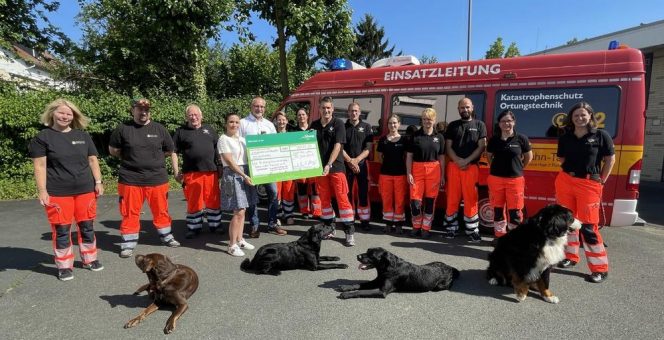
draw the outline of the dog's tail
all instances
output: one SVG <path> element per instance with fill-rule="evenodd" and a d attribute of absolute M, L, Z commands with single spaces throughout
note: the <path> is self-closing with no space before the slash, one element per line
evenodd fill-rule
<path fill-rule="evenodd" d="M 241 264 L 241 269 L 247 271 L 251 270 L 252 268 L 251 260 L 249 259 L 244 259 L 244 260 Z"/>

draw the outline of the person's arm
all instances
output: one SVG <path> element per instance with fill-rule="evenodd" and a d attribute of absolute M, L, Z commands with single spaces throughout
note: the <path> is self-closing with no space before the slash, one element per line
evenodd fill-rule
<path fill-rule="evenodd" d="M 92 173 L 95 183 L 95 192 L 96 196 L 100 196 L 104 194 L 104 189 L 101 172 L 97 156 L 92 155 L 88 156 L 88 160 Z"/>
<path fill-rule="evenodd" d="M 337 158 L 342 149 L 341 143 L 335 143 L 331 154 L 329 159 L 324 168 L 323 173 L 322 175 L 325 176 L 329 173 L 330 169 Z"/>
<path fill-rule="evenodd" d="M 108 148 L 109 152 L 110 155 L 118 158 L 122 158 L 122 154 L 121 149 L 109 146 Z"/>
<path fill-rule="evenodd" d="M 446 139 L 445 142 L 446 151 L 445 153 L 449 156 L 452 161 L 458 164 L 460 160 L 461 162 L 461 158 L 457 156 L 452 147 L 452 143 L 454 142 L 450 139 Z"/>
<path fill-rule="evenodd" d="M 613 155 L 604 156 L 603 159 L 603 163 L 600 175 L 602 185 L 603 184 L 607 181 L 610 174 L 615 163 L 615 154 L 611 154 Z"/>
<path fill-rule="evenodd" d="M 179 160 L 177 154 L 178 153 L 173 152 L 170 156 L 172 168 L 173 168 L 173 175 L 174 177 L 177 182 L 182 183 L 183 174 L 181 172 L 180 174 L 179 165 Z"/>
<path fill-rule="evenodd" d="M 440 186 L 442 187 L 444 186 L 446 182 L 445 177 L 445 154 L 441 154 L 438 156 L 438 160 L 440 164 L 441 172 L 441 177 Z"/>
<path fill-rule="evenodd" d="M 46 156 L 41 157 L 33 158 L 34 174 L 37 188 L 38 192 L 38 198 L 42 206 L 45 206 L 49 204 L 49 195 L 46 188 Z"/>
<path fill-rule="evenodd" d="M 524 154 L 523 155 L 522 164 L 523 162 L 523 168 L 525 169 L 529 163 L 530 163 L 533 158 L 533 154 L 532 150 L 530 151 L 529 151 Z"/>
<path fill-rule="evenodd" d="M 407 175 L 407 179 L 410 185 L 414 185 L 415 184 L 413 175 L 412 174 L 413 153 L 407 151 L 406 156 L 406 165 Z"/>
<path fill-rule="evenodd" d="M 246 183 L 250 185 L 253 185 L 251 178 L 246 174 L 244 172 L 242 168 L 235 163 L 232 153 L 228 152 L 230 153 L 222 153 L 220 154 L 223 159 L 226 163 L 229 168 L 236 173 L 241 176 Z"/>
<path fill-rule="evenodd" d="M 486 147 L 486 138 L 480 138 L 478 142 L 478 147 L 472 152 L 470 156 L 464 159 L 463 158 L 464 166 L 465 166 L 469 164 L 474 161 L 479 159 L 481 155 L 484 151 Z"/>

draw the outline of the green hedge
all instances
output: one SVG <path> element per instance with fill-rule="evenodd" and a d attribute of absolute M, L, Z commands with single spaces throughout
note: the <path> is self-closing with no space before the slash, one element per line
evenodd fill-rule
<path fill-rule="evenodd" d="M 129 111 L 131 98 L 112 92 L 73 93 L 50 90 L 20 90 L 11 84 L 0 82 L 0 200 L 36 198 L 36 188 L 34 183 L 32 162 L 27 153 L 27 148 L 30 141 L 43 127 L 39 122 L 40 117 L 47 104 L 58 98 L 64 98 L 73 102 L 91 119 L 91 124 L 87 128 L 100 154 L 100 163 L 108 193 L 115 193 L 118 161 L 108 155 L 108 140 L 112 131 L 121 122 L 131 119 Z M 149 96 L 152 106 L 152 119 L 164 125 L 171 133 L 184 122 L 184 108 L 193 101 L 162 95 Z M 221 133 L 223 129 L 223 116 L 230 112 L 238 112 L 243 115 L 248 112 L 252 96 L 245 96 L 218 101 L 209 100 L 197 103 L 204 113 L 204 121 L 211 125 Z M 273 112 L 278 107 L 278 98 L 274 96 L 266 96 L 266 112 Z M 176 188 L 174 182 L 171 188 Z"/>

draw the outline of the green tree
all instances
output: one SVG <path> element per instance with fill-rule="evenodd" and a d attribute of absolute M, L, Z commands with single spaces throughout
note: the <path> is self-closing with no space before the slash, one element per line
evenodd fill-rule
<path fill-rule="evenodd" d="M 515 42 L 512 42 L 507 49 L 507 50 L 504 55 L 505 58 L 520 56 L 521 55 L 519 50 Z"/>
<path fill-rule="evenodd" d="M 289 39 L 294 38 L 292 49 L 297 54 L 298 66 L 305 67 L 314 63 L 317 58 L 324 56 L 347 56 L 352 48 L 353 36 L 351 26 L 351 13 L 346 0 L 252 0 L 246 1 L 238 0 L 240 12 L 245 13 L 252 11 L 258 13 L 260 18 L 265 20 L 275 27 L 277 34 L 274 46 L 278 48 L 279 56 L 281 95 L 286 97 L 290 90 L 286 47 Z M 317 57 L 310 57 L 309 53 L 312 49 L 316 50 Z"/>
<path fill-rule="evenodd" d="M 505 47 L 503 43 L 503 39 L 499 36 L 490 47 L 488 51 L 487 51 L 485 55 L 485 59 L 489 59 L 502 58 L 504 54 L 505 50 Z"/>
<path fill-rule="evenodd" d="M 420 57 L 419 60 L 421 64 L 434 64 L 439 62 L 436 56 L 432 56 L 424 55 Z"/>
<path fill-rule="evenodd" d="M 46 13 L 56 12 L 60 5 L 58 1 L 52 0 L 0 0 L 0 41 L 6 45 L 13 43 L 18 43 L 24 46 L 42 51 L 50 50 L 61 54 L 66 53 L 71 43 L 67 36 L 56 27 L 50 23 Z"/>
<path fill-rule="evenodd" d="M 578 41 L 579 40 L 575 37 L 571 39 L 572 40 L 567 41 L 565 45 L 572 45 L 577 43 Z"/>
<path fill-rule="evenodd" d="M 208 39 L 217 39 L 220 29 L 224 28 L 221 23 L 230 19 L 234 9 L 234 0 L 204 0 L 192 1 L 170 0 L 80 0 L 82 10 L 79 18 L 82 22 L 84 31 L 83 44 L 77 59 L 81 72 L 98 76 L 107 86 L 128 94 L 139 92 L 145 93 L 157 89 L 177 93 L 181 96 L 202 99 L 206 97 L 205 78 L 208 54 Z"/>
<path fill-rule="evenodd" d="M 383 27 L 379 27 L 370 14 L 365 14 L 365 17 L 355 26 L 354 31 L 356 38 L 356 42 L 350 55 L 350 59 L 366 67 L 370 67 L 374 62 L 380 59 L 392 56 L 394 51 L 394 45 L 388 49 L 389 40 L 384 38 L 385 33 Z"/>

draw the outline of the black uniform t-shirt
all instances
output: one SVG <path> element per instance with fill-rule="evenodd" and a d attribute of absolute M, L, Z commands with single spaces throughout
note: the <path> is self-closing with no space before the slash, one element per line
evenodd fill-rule
<path fill-rule="evenodd" d="M 49 195 L 56 196 L 68 196 L 93 192 L 95 185 L 88 159 L 89 156 L 97 156 L 98 152 L 88 133 L 74 128 L 68 132 L 61 132 L 47 128 L 40 131 L 36 137 L 29 143 L 29 157 L 34 158 L 46 157 L 46 189 Z"/>
<path fill-rule="evenodd" d="M 486 151 L 493 154 L 493 159 L 490 168 L 490 174 L 494 176 L 503 177 L 514 178 L 523 176 L 523 163 L 521 159 L 522 154 L 529 152 L 531 148 L 530 142 L 525 135 L 517 133 L 505 140 L 501 140 L 500 133 L 491 138 L 488 143 Z"/>
<path fill-rule="evenodd" d="M 382 153 L 383 159 L 380 170 L 380 174 L 395 176 L 406 175 L 406 170 L 405 156 L 406 148 L 406 137 L 402 136 L 396 142 L 392 142 L 387 139 L 387 136 L 382 136 L 378 142 L 377 149 L 376 151 Z"/>
<path fill-rule="evenodd" d="M 342 147 L 346 140 L 345 133 L 345 127 L 343 121 L 334 117 L 327 125 L 323 126 L 320 119 L 315 121 L 311 125 L 311 129 L 316 130 L 317 132 L 317 138 L 321 159 L 323 166 L 327 165 L 335 144 L 340 143 Z M 329 171 L 330 173 L 345 172 L 345 166 L 343 160 L 343 154 L 340 149 L 339 154 L 332 164 L 331 168 Z"/>
<path fill-rule="evenodd" d="M 165 164 L 164 152 L 172 152 L 174 149 L 173 140 L 164 126 L 155 122 L 151 122 L 146 125 L 139 125 L 131 121 L 119 125 L 112 133 L 109 144 L 111 147 L 121 149 L 121 163 L 119 173 L 119 183 L 138 186 L 151 186 L 163 184 L 168 182 L 168 176 Z"/>
<path fill-rule="evenodd" d="M 445 140 L 452 140 L 452 149 L 458 157 L 465 158 L 469 157 L 478 147 L 480 138 L 486 138 L 487 134 L 485 125 L 482 121 L 473 119 L 474 120 L 466 121 L 460 119 L 450 123 L 445 132 Z M 473 164 L 477 164 L 479 161 L 479 157 L 471 162 Z"/>
<path fill-rule="evenodd" d="M 407 151 L 413 154 L 413 162 L 425 162 L 438 161 L 439 155 L 443 155 L 445 153 L 444 140 L 443 136 L 435 132 L 430 135 L 425 134 L 424 130 L 420 129 L 414 133 L 408 144 Z"/>
<path fill-rule="evenodd" d="M 202 124 L 200 128 L 197 129 L 190 127 L 187 123 L 177 129 L 173 136 L 173 141 L 175 148 L 175 152 L 183 154 L 183 162 L 182 173 L 210 171 L 217 171 L 217 166 L 215 162 L 217 152 L 217 144 L 218 136 L 214 128 L 206 124 Z"/>
<path fill-rule="evenodd" d="M 360 120 L 357 125 L 353 125 L 349 120 L 345 123 L 346 135 L 346 142 L 343 147 L 345 152 L 352 158 L 354 158 L 361 154 L 365 149 L 369 149 L 373 139 L 373 133 L 371 125 Z"/>
<path fill-rule="evenodd" d="M 592 175 L 598 175 L 601 171 L 601 164 L 603 157 L 615 154 L 613 141 L 609 134 L 603 130 L 595 129 L 578 139 L 573 132 L 567 132 L 559 137 L 558 144 L 557 156 L 565 158 L 562 167 L 563 171 L 568 172 L 573 172 L 579 176 Z"/>

